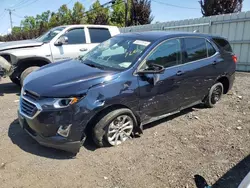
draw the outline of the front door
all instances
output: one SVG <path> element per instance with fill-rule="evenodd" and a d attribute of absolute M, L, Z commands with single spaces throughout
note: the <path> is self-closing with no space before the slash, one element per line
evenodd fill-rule
<path fill-rule="evenodd" d="M 51 49 L 54 61 L 55 62 L 56 62 L 67 59 L 75 58 L 86 53 L 90 50 L 89 44 L 86 43 L 85 28 L 75 28 L 67 31 L 64 35 L 65 36 L 68 38 L 68 43 L 60 46 L 51 45 Z"/>
<path fill-rule="evenodd" d="M 182 76 L 179 71 L 181 66 L 180 65 L 182 61 L 182 54 L 181 39 L 171 39 L 161 43 L 158 47 L 155 48 L 151 54 L 147 57 L 145 62 L 140 69 L 147 69 L 150 64 L 152 63 L 164 66 L 166 70 L 161 74 L 147 74 L 138 76 L 140 99 L 139 105 L 140 107 L 141 116 L 144 121 L 178 110 L 180 106 L 181 100 L 180 102 L 182 87 Z"/>

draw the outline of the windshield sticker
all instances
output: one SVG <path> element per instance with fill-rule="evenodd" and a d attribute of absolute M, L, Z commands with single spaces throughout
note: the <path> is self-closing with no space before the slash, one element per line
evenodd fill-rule
<path fill-rule="evenodd" d="M 151 43 L 147 41 L 137 40 L 132 43 L 134 44 L 145 46 L 147 46 Z"/>

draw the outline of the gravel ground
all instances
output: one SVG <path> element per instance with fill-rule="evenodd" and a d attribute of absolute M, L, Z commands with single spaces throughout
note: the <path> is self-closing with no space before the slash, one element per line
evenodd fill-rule
<path fill-rule="evenodd" d="M 211 185 L 215 183 L 219 187 L 232 188 L 236 187 L 250 169 L 250 157 L 249 153 L 250 143 L 250 74 L 238 72 L 233 90 L 228 95 L 224 96 L 221 102 L 213 109 L 207 109 L 200 107 L 193 108 L 186 110 L 181 113 L 146 126 L 144 133 L 140 138 L 135 138 L 118 147 L 97 149 L 91 142 L 85 144 L 77 156 L 73 157 L 68 153 L 40 146 L 21 129 L 17 121 L 18 98 L 19 89 L 7 79 L 3 79 L 0 84 L 0 188 L 23 187 L 82 187 L 129 188 L 158 187 L 185 188 L 196 187 L 193 178 L 197 174 L 203 176 Z"/>

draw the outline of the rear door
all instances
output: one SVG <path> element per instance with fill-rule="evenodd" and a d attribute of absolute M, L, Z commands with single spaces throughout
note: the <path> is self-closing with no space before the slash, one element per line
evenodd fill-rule
<path fill-rule="evenodd" d="M 90 42 L 89 47 L 91 49 L 98 45 L 99 44 L 111 38 L 111 34 L 108 28 L 94 27 L 89 27 L 88 26 L 87 31 L 89 38 Z"/>
<path fill-rule="evenodd" d="M 209 88 L 213 85 L 214 81 L 218 75 L 217 63 L 214 62 L 223 60 L 221 59 L 211 43 L 207 39 L 203 38 L 195 37 L 189 37 L 183 38 L 184 48 L 184 59 L 182 67 L 181 65 L 181 70 L 183 74 L 182 78 L 183 86 L 182 98 L 182 102 L 181 107 L 183 108 L 191 105 L 203 99 L 208 93 Z"/>

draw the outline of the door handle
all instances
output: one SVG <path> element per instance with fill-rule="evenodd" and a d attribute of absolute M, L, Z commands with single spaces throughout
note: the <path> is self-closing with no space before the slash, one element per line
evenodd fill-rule
<path fill-rule="evenodd" d="M 212 64 L 214 65 L 218 65 L 217 64 L 224 61 L 224 59 L 220 58 L 215 60 L 214 60 Z"/>
<path fill-rule="evenodd" d="M 88 51 L 88 48 L 81 48 L 80 51 Z"/>
<path fill-rule="evenodd" d="M 183 71 L 179 71 L 175 74 L 178 76 L 180 76 L 184 74 L 184 72 Z"/>
<path fill-rule="evenodd" d="M 214 60 L 212 64 L 214 65 L 217 65 L 218 63 L 218 61 L 216 60 L 215 61 Z"/>

